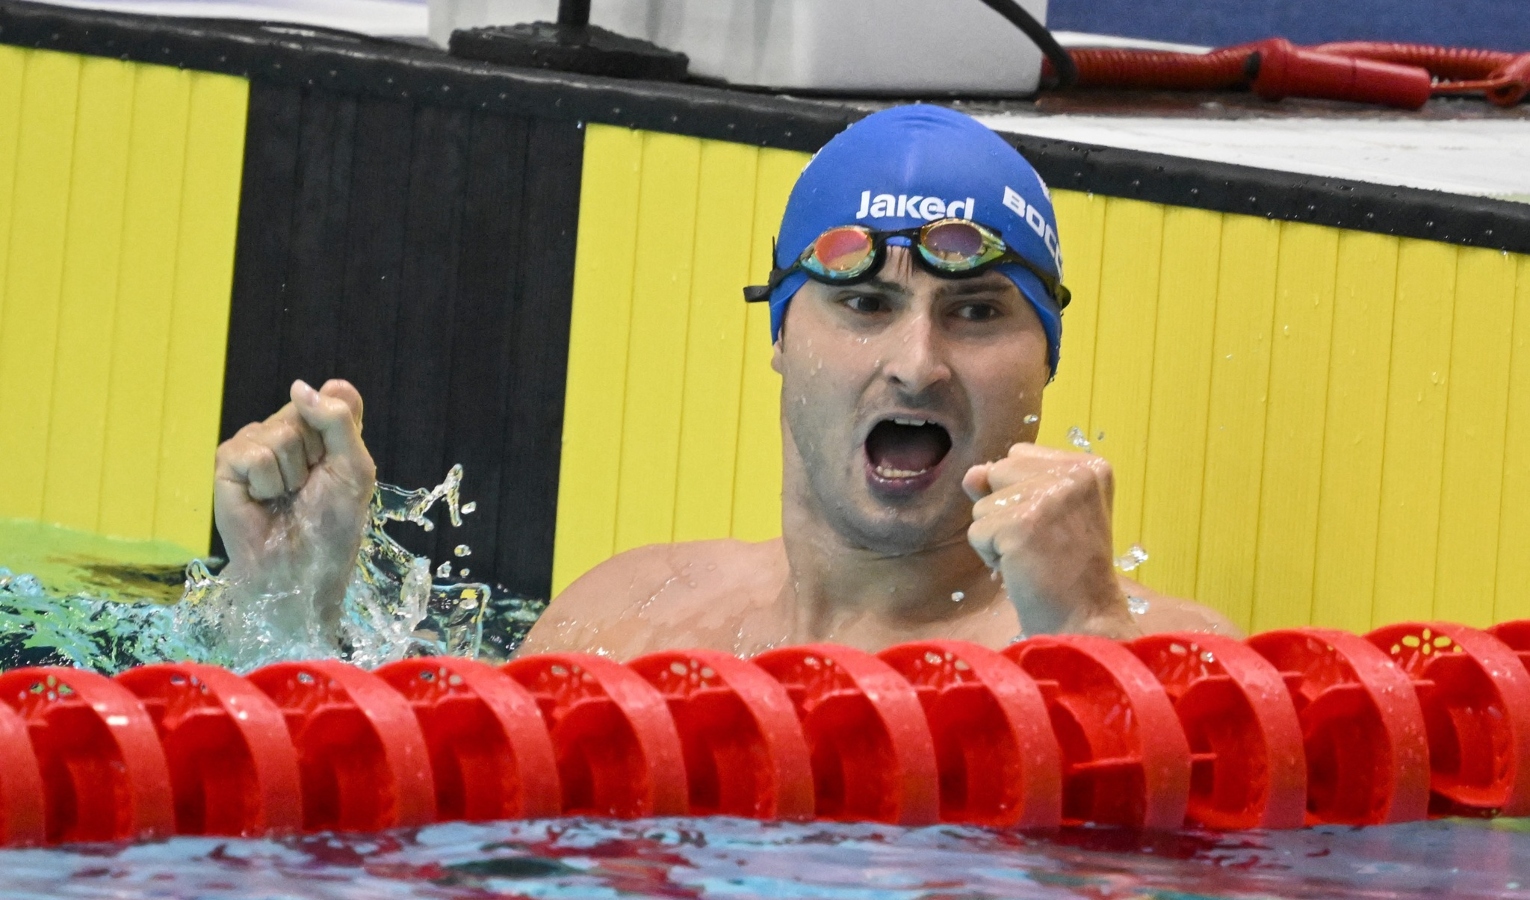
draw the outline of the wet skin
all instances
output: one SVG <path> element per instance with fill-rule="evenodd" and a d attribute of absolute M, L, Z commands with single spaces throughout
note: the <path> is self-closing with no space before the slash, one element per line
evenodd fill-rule
<path fill-rule="evenodd" d="M 939 278 L 912 264 L 905 248 L 894 247 L 874 280 L 852 287 L 808 283 L 792 301 L 771 363 L 782 378 L 783 538 L 761 543 L 721 540 L 650 546 L 627 551 L 594 568 L 563 591 L 532 630 L 521 652 L 591 651 L 623 659 L 668 647 L 707 647 L 745 655 L 783 644 L 830 641 L 873 650 L 920 637 L 960 638 L 999 648 L 1026 633 L 1086 633 L 1125 638 L 1149 631 L 1192 630 L 1238 633 L 1224 617 L 1195 603 L 1163 596 L 1118 576 L 1113 567 L 1110 519 L 1113 482 L 1109 463 L 1097 457 L 1034 446 L 1048 372 L 1046 339 L 1039 320 L 1011 282 L 995 273 L 964 279 Z M 264 423 L 252 424 L 219 450 L 217 520 L 231 554 L 229 573 L 267 585 L 301 581 L 332 607 L 354 556 L 373 468 L 360 437 L 360 396 L 345 382 L 330 382 L 320 391 L 294 384 L 293 402 Z M 1128 612 L 1127 593 L 1149 601 L 1145 615 Z M 274 533 L 300 535 L 299 548 L 263 537 Z"/>

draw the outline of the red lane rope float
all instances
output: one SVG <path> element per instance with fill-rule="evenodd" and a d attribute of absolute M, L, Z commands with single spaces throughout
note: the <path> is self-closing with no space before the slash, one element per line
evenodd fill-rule
<path fill-rule="evenodd" d="M 1429 792 L 1429 759 L 1423 712 L 1411 681 L 1384 652 L 1363 637 L 1330 629 L 1302 628 L 1259 634 L 1247 642 L 1279 670 L 1290 689 L 1302 726 L 1308 774 L 1307 824 L 1379 824 L 1421 820 L 1427 815 Z"/>
<path fill-rule="evenodd" d="M 245 676 L 280 707 L 298 754 L 303 798 L 303 827 L 307 830 L 371 831 L 428 824 L 434 820 L 434 791 L 428 747 L 412 709 L 403 697 L 377 676 L 334 659 L 271 664 Z"/>
<path fill-rule="evenodd" d="M 676 650 L 649 654 L 626 664 L 665 697 L 683 746 L 691 815 L 728 815 L 769 819 L 810 819 L 814 812 L 813 777 L 807 741 L 787 690 L 759 667 L 727 654 L 704 650 Z"/>
<path fill-rule="evenodd" d="M 0 846 L 37 845 L 45 840 L 46 796 L 38 762 L 32 748 L 26 721 L 8 706 L 0 703 Z"/>
<path fill-rule="evenodd" d="M 131 692 L 107 678 L 90 671 L 60 667 L 31 667 L 0 673 L 0 698 L 24 719 L 41 776 L 45 816 L 45 839 L 49 842 L 116 841 L 173 835 L 175 820 L 170 773 L 150 716 Z"/>
<path fill-rule="evenodd" d="M 1512 648 L 1491 634 L 1462 625 L 1433 622 L 1396 624 L 1379 629 L 1366 636 L 1412 679 L 1423 709 L 1428 738 L 1431 773 L 1431 813 L 1444 815 L 1519 816 L 1530 814 L 1530 676 Z"/>
<path fill-rule="evenodd" d="M 1085 636 L 1035 637 L 1010 646 L 1003 652 L 1034 678 L 1047 701 L 1050 719 L 1062 753 L 1063 789 L 1062 824 L 1115 824 L 1155 830 L 1176 830 L 1184 824 L 1191 779 L 1190 749 L 1166 691 L 1149 669 L 1128 649 L 1117 641 Z"/>
<path fill-rule="evenodd" d="M 1304 822 L 1306 799 L 1306 766 L 1298 714 L 1280 673 L 1268 661 L 1239 640 L 1210 634 L 1152 634 L 1128 645 L 1166 688 L 1192 751 L 1192 774 L 1187 816 L 1190 822 L 1221 830 L 1297 828 Z"/>
<path fill-rule="evenodd" d="M 1530 672 L 1530 619 L 1501 623 L 1488 629 L 1488 633 L 1502 641 L 1512 649 L 1526 669 Z"/>
<path fill-rule="evenodd" d="M 122 673 L 113 680 L 135 693 L 153 721 L 168 762 L 174 798 L 176 829 L 179 834 L 255 835 L 298 832 L 302 825 L 302 802 L 298 758 L 280 709 L 254 685 L 228 671 L 209 665 L 187 663 L 144 666 Z"/>
<path fill-rule="evenodd" d="M 939 772 L 933 740 L 915 689 L 891 666 L 869 653 L 842 646 L 815 644 L 775 649 L 755 657 L 751 660 L 785 686 L 800 719 L 810 747 L 818 818 L 846 821 L 877 821 L 908 825 L 936 823 L 940 816 Z"/>
<path fill-rule="evenodd" d="M 914 686 L 934 740 L 939 774 L 941 821 L 1002 827 L 1053 828 L 1060 824 L 1062 813 L 1062 766 L 1059 746 L 1049 723 L 1046 701 L 1034 680 L 1020 667 L 996 651 L 964 641 L 932 640 L 897 645 L 877 654 Z"/>
<path fill-rule="evenodd" d="M 571 653 L 530 656 L 506 663 L 499 669 L 517 681 L 535 697 L 552 737 L 562 792 L 563 815 L 596 815 L 628 818 L 685 814 L 688 809 L 684 751 L 664 697 L 637 673 L 615 662 L 588 654 Z"/>
<path fill-rule="evenodd" d="M 561 794 L 554 748 L 535 698 L 517 682 L 487 664 L 458 656 L 407 659 L 378 668 L 374 673 L 405 697 L 412 707 L 428 746 L 434 783 L 437 818 L 444 821 L 551 817 L 561 812 Z"/>

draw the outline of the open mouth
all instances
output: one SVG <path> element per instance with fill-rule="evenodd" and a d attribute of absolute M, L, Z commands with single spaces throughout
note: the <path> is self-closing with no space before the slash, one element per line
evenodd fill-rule
<path fill-rule="evenodd" d="M 911 484 L 929 478 L 953 446 L 949 433 L 943 426 L 923 419 L 906 417 L 895 417 L 877 422 L 866 438 L 865 447 L 869 469 L 878 480 L 895 484 Z"/>

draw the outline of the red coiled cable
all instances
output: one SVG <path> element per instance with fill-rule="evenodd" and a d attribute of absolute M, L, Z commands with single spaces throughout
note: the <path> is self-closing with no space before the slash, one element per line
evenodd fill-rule
<path fill-rule="evenodd" d="M 1290 96 L 1377 103 L 1406 108 L 1421 107 L 1431 96 L 1480 94 L 1496 105 L 1508 107 L 1519 103 L 1530 90 L 1530 54 L 1385 42 L 1338 42 L 1299 48 L 1281 38 L 1220 49 L 1204 54 L 1107 48 L 1072 49 L 1080 87 L 1175 90 L 1227 90 L 1249 88 L 1269 100 Z"/>

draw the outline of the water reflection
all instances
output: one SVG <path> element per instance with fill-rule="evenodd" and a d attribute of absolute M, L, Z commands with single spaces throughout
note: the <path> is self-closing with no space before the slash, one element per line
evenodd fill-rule
<path fill-rule="evenodd" d="M 774 824 L 719 818 L 624 822 L 573 820 L 439 825 L 417 831 L 358 837 L 318 835 L 277 842 L 188 838 L 137 846 L 0 852 L 7 876 L 0 898 L 21 896 L 399 898 L 567 897 L 810 898 L 1098 898 L 1419 898 L 1530 897 L 1530 830 L 1526 821 L 1441 821 L 1365 829 L 1320 828 L 1289 832 L 1146 836 L 1106 829 L 1077 829 L 1044 836 L 953 827 L 911 829 L 857 824 Z"/>

